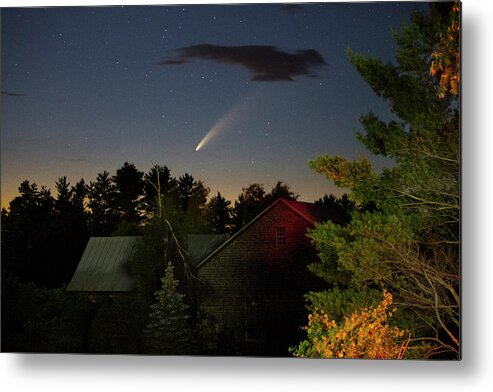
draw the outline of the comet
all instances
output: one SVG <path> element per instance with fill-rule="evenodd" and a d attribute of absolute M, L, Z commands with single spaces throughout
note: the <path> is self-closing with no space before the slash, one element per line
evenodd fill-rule
<path fill-rule="evenodd" d="M 230 127 L 234 122 L 238 120 L 244 110 L 245 105 L 248 101 L 248 98 L 243 100 L 231 109 L 224 115 L 220 118 L 214 124 L 207 132 L 198 144 L 195 149 L 195 151 L 199 151 L 207 144 L 214 139 L 226 129 Z"/>

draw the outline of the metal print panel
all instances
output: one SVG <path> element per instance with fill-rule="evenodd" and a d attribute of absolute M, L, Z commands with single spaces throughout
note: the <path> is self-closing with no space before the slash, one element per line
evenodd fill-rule
<path fill-rule="evenodd" d="M 2 352 L 25 352 L 394 359 L 460 359 L 460 2 L 364 2 L 356 3 L 125 6 L 119 7 L 7 8 L 1 9 L 2 249 Z"/>

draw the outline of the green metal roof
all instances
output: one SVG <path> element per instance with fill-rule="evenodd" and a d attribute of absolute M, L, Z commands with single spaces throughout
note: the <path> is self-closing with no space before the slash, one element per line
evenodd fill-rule
<path fill-rule="evenodd" d="M 72 279 L 67 287 L 67 291 L 110 292 L 116 292 L 120 291 L 125 292 L 132 291 L 135 286 L 135 280 L 131 277 L 128 266 L 128 261 L 133 251 L 135 244 L 141 237 L 91 237 L 86 247 L 82 257 Z"/>

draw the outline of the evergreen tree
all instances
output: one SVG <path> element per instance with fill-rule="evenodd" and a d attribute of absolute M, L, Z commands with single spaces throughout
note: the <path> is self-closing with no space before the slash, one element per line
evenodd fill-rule
<path fill-rule="evenodd" d="M 57 192 L 57 196 L 55 202 L 55 208 L 57 212 L 62 215 L 67 213 L 70 207 L 70 203 L 72 196 L 73 191 L 70 187 L 70 183 L 67 180 L 66 176 L 61 177 L 56 181 L 55 186 Z"/>
<path fill-rule="evenodd" d="M 187 234 L 196 233 L 204 233 L 206 230 L 206 218 L 205 220 L 207 197 L 210 191 L 210 189 L 205 186 L 202 181 L 194 181 L 190 193 L 187 203 L 187 208 L 183 213 L 181 220 L 182 231 Z"/>
<path fill-rule="evenodd" d="M 72 196 L 71 201 L 72 205 L 76 208 L 76 210 L 80 212 L 84 212 L 85 210 L 85 200 L 87 196 L 88 192 L 88 188 L 85 183 L 84 179 L 81 179 L 80 181 L 76 183 L 76 185 L 72 187 Z"/>
<path fill-rule="evenodd" d="M 143 200 L 148 217 L 152 217 L 158 211 L 160 204 L 164 200 L 166 210 L 177 210 L 178 207 L 177 194 L 178 181 L 172 176 L 170 170 L 165 166 L 154 165 L 144 176 L 144 196 Z"/>
<path fill-rule="evenodd" d="M 253 219 L 266 208 L 280 198 L 295 200 L 299 197 L 299 195 L 291 191 L 289 185 L 285 184 L 281 181 L 278 181 L 272 189 L 270 193 L 266 193 L 263 184 L 254 183 L 245 188 L 242 188 L 242 192 L 236 201 L 233 210 L 233 227 L 235 232 L 239 230 Z"/>
<path fill-rule="evenodd" d="M 388 101 L 392 112 L 402 120 L 385 123 L 371 112 L 360 119 L 365 130 L 357 136 L 371 152 L 392 158 L 396 164 L 376 174 L 367 158 L 359 158 L 352 162 L 338 156 L 322 156 L 309 163 L 313 169 L 324 174 L 338 186 L 351 189 L 350 198 L 360 207 L 372 205 L 373 209 L 357 208 L 351 212 L 351 221 L 345 227 L 329 222 L 319 225 L 309 234 L 319 250 L 320 262 L 312 265 L 311 270 L 342 289 L 358 291 L 359 307 L 369 306 L 369 290 L 386 289 L 392 292 L 399 310 L 396 316 L 396 322 L 412 331 L 414 337 L 434 343 L 436 349 L 427 355 L 445 352 L 459 353 L 460 302 L 459 249 L 459 103 L 457 94 L 441 94 L 440 81 L 430 71 L 430 58 L 437 45 L 437 40 L 450 26 L 450 15 L 443 12 L 444 7 L 451 8 L 451 3 L 432 3 L 429 15 L 415 14 L 410 25 L 404 27 L 400 35 L 394 35 L 399 47 L 396 64 L 385 64 L 374 58 L 349 52 L 349 58 L 374 91 Z M 323 310 L 335 306 L 337 299 L 335 288 L 319 296 L 311 296 L 311 307 Z M 451 75 L 458 74 L 456 69 Z"/>
<path fill-rule="evenodd" d="M 67 241 L 69 242 L 69 252 L 66 256 L 66 281 L 72 277 L 83 253 L 89 238 L 88 218 L 88 214 L 85 207 L 88 190 L 84 180 L 82 179 L 71 187 L 71 197 L 69 203 L 69 227 L 68 232 L 70 237 Z"/>
<path fill-rule="evenodd" d="M 178 182 L 178 197 L 180 208 L 182 213 L 185 213 L 188 209 L 189 201 L 192 195 L 195 182 L 194 178 L 190 174 L 186 173 L 184 175 L 179 177 Z"/>
<path fill-rule="evenodd" d="M 231 228 L 232 220 L 231 212 L 232 214 L 231 202 L 227 200 L 218 192 L 216 196 L 212 197 L 207 205 L 206 210 L 206 220 L 211 229 L 214 233 L 221 234 L 230 232 Z"/>
<path fill-rule="evenodd" d="M 234 232 L 239 230 L 254 218 L 265 208 L 266 201 L 265 200 L 265 190 L 262 184 L 255 183 L 250 185 L 246 188 L 242 188 L 242 192 L 235 203 L 233 213 L 233 220 Z"/>
<path fill-rule="evenodd" d="M 88 188 L 85 183 L 84 179 L 81 179 L 76 185 L 72 187 L 72 196 L 70 201 L 73 217 L 72 230 L 82 245 L 81 252 L 86 244 L 89 236 L 88 221 L 88 214 L 86 210 L 86 198 L 88 194 Z"/>
<path fill-rule="evenodd" d="M 144 181 L 143 179 L 144 173 L 139 171 L 132 162 L 132 164 L 125 162 L 122 167 L 117 170 L 113 180 L 115 187 L 115 202 L 114 206 L 118 213 L 120 221 L 125 221 L 132 224 L 138 224 L 141 220 L 141 198 L 143 197 L 144 189 Z"/>
<path fill-rule="evenodd" d="M 350 220 L 350 213 L 355 207 L 354 203 L 349 198 L 347 194 L 343 194 L 340 198 L 338 198 L 332 194 L 326 195 L 314 202 L 317 205 L 321 205 L 325 207 L 331 211 L 331 220 L 336 223 L 343 225 L 348 223 Z"/>
<path fill-rule="evenodd" d="M 109 236 L 116 228 L 118 220 L 118 216 L 115 210 L 115 186 L 108 172 L 103 171 L 103 173 L 99 173 L 95 182 L 91 182 L 89 186 L 88 199 L 89 197 L 88 206 L 91 210 L 90 219 L 90 227 L 91 235 L 96 236 Z"/>
<path fill-rule="evenodd" d="M 26 180 L 20 184 L 18 190 L 20 194 L 9 203 L 9 212 L 2 217 L 2 277 L 12 274 L 20 278 L 24 281 L 32 281 L 44 285 L 53 286 L 59 283 L 56 275 L 57 271 L 53 267 L 53 254 L 51 250 L 57 242 L 54 232 L 55 226 L 53 218 L 55 201 L 51 194 L 50 190 L 43 186 L 39 189 L 37 185 Z"/>
<path fill-rule="evenodd" d="M 298 200 L 299 195 L 291 191 L 289 185 L 283 183 L 282 181 L 278 181 L 269 194 L 266 195 L 265 200 L 265 205 L 267 206 L 271 204 L 280 198 L 295 200 Z"/>
<path fill-rule="evenodd" d="M 58 239 L 58 244 L 55 248 L 51 249 L 52 253 L 53 274 L 61 284 L 69 281 L 73 274 L 80 260 L 84 248 L 87 242 L 87 229 L 85 215 L 73 202 L 74 193 L 74 189 L 67 180 L 66 176 L 58 178 L 55 185 L 57 191 L 57 195 L 55 201 L 55 213 L 53 217 L 54 231 L 54 238 Z"/>
<path fill-rule="evenodd" d="M 164 278 L 161 279 L 162 285 L 162 289 L 155 292 L 156 303 L 151 306 L 150 321 L 144 332 L 145 342 L 149 352 L 157 354 L 172 355 L 192 354 L 196 352 L 194 334 L 190 324 L 192 319 L 188 313 L 188 306 L 184 302 L 184 295 L 177 291 L 178 282 L 174 277 L 174 269 L 172 264 L 168 263 L 166 269 Z"/>

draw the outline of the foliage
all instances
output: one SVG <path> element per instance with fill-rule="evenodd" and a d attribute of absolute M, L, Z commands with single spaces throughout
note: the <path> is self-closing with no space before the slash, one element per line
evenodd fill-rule
<path fill-rule="evenodd" d="M 295 200 L 297 200 L 300 194 L 295 193 L 290 190 L 290 186 L 288 184 L 284 184 L 282 181 L 278 181 L 272 189 L 270 193 L 265 196 L 265 205 L 267 206 L 271 204 L 280 198 Z"/>
<path fill-rule="evenodd" d="M 447 351 L 458 354 L 459 350 L 460 305 L 459 226 L 459 122 L 457 95 L 439 95 L 440 81 L 429 73 L 430 56 L 436 43 L 436 37 L 446 29 L 448 17 L 442 10 L 443 4 L 431 4 L 430 15 L 414 14 L 412 23 L 395 36 L 398 45 L 397 64 L 384 64 L 377 59 L 349 52 L 350 60 L 377 94 L 387 100 L 393 112 L 401 121 L 384 122 L 371 113 L 361 118 L 365 133 L 358 133 L 358 139 L 373 153 L 393 158 L 395 165 L 376 173 L 367 158 L 361 157 L 352 162 L 338 156 L 322 156 L 309 163 L 314 170 L 325 175 L 339 186 L 351 189 L 350 198 L 357 206 L 351 213 L 351 220 L 345 227 L 329 222 L 318 225 L 309 235 L 319 250 L 320 262 L 311 266 L 311 270 L 329 282 L 353 290 L 369 287 L 392 290 L 399 309 L 397 316 L 401 325 L 408 324 L 415 336 L 434 343 L 435 349 L 430 355 Z M 325 300 L 334 302 L 333 293 L 326 292 Z"/>
<path fill-rule="evenodd" d="M 186 206 L 186 208 L 182 212 L 181 220 L 179 221 L 183 231 L 189 234 L 196 233 L 203 233 L 207 231 L 206 214 L 206 209 L 207 197 L 210 191 L 210 189 L 205 186 L 202 181 L 193 181 L 192 186 L 189 191 L 187 189 L 186 193 L 181 193 L 180 188 L 178 188 L 179 194 L 183 203 L 182 208 Z M 190 176 L 190 178 L 194 178 Z"/>
<path fill-rule="evenodd" d="M 184 295 L 177 292 L 178 282 L 174 277 L 174 269 L 172 263 L 168 263 L 164 278 L 161 279 L 162 286 L 161 290 L 156 291 L 155 295 L 156 303 L 151 306 L 152 311 L 149 316 L 150 321 L 144 331 L 145 341 L 148 351 L 157 354 L 174 355 L 193 354 L 195 351 L 195 343 L 193 330 L 190 326 L 190 321 L 191 317 L 188 313 L 188 306 L 183 301 Z"/>
<path fill-rule="evenodd" d="M 63 288 L 48 289 L 30 282 L 24 283 L 11 275 L 2 277 L 2 351 L 15 352 L 48 352 L 52 353 L 75 352 L 87 352 L 86 342 L 87 338 L 86 333 L 93 310 L 91 304 L 85 296 L 76 294 L 68 295 Z"/>
<path fill-rule="evenodd" d="M 119 354 L 138 354 L 144 352 L 143 339 L 143 331 L 148 321 L 148 316 L 146 310 L 146 304 L 141 301 L 141 298 L 133 293 L 125 293 L 120 296 L 104 298 L 98 304 L 98 310 L 90 325 L 89 332 L 89 336 L 88 351 L 92 353 Z"/>
<path fill-rule="evenodd" d="M 352 288 L 342 289 L 337 286 L 322 292 L 310 292 L 305 296 L 308 302 L 308 310 L 312 313 L 320 312 L 329 314 L 332 320 L 339 322 L 343 320 L 345 316 L 367 306 L 376 306 L 381 300 L 381 291 L 373 288 L 358 289 L 358 290 Z"/>
<path fill-rule="evenodd" d="M 314 203 L 317 205 L 321 205 L 325 207 L 331 211 L 331 220 L 336 223 L 343 225 L 348 223 L 351 218 L 350 213 L 355 207 L 354 202 L 350 200 L 347 194 L 343 194 L 339 199 L 332 194 L 329 195 L 325 194 L 323 198 L 321 198 Z"/>
<path fill-rule="evenodd" d="M 141 226 L 135 223 L 131 223 L 126 221 L 121 221 L 117 226 L 114 232 L 111 233 L 111 237 L 132 236 L 142 236 L 143 232 L 143 230 Z"/>
<path fill-rule="evenodd" d="M 117 170 L 113 180 L 115 187 L 114 201 L 116 209 L 121 220 L 136 224 L 141 221 L 141 198 L 143 193 L 144 187 L 143 177 L 144 173 L 140 171 L 132 164 L 125 162 L 122 167 Z"/>
<path fill-rule="evenodd" d="M 440 76 L 440 82 L 439 97 L 444 98 L 447 93 L 459 95 L 460 75 L 460 2 L 455 2 L 452 8 L 449 25 L 445 33 L 439 33 L 438 42 L 432 55 L 432 62 L 430 68 L 430 74 Z"/>
<path fill-rule="evenodd" d="M 148 216 L 160 215 L 159 210 L 163 205 L 163 200 L 167 202 L 166 209 L 168 209 L 178 210 L 177 191 L 178 183 L 176 179 L 170 175 L 171 173 L 167 166 L 154 165 L 144 176 L 144 196 L 143 200 L 146 212 Z"/>
<path fill-rule="evenodd" d="M 283 198 L 295 200 L 297 199 L 299 195 L 291 191 L 289 185 L 281 183 L 283 182 L 279 180 L 272 189 L 270 193 L 266 194 L 263 184 L 254 183 L 245 188 L 242 188 L 242 192 L 238 197 L 237 201 L 235 201 L 233 212 L 233 222 L 234 232 L 239 230 L 253 219 L 261 212 L 279 198 Z"/>
<path fill-rule="evenodd" d="M 53 243 L 52 237 L 55 227 L 53 222 L 54 212 L 54 200 L 49 191 L 43 186 L 40 190 L 36 184 L 25 180 L 19 186 L 19 196 L 15 197 L 9 204 L 9 211 L 2 214 L 2 277 L 11 273 L 24 281 L 47 282 L 51 283 L 51 277 L 47 276 L 40 264 L 44 261 L 49 262 L 46 245 Z"/>
<path fill-rule="evenodd" d="M 12 274 L 24 281 L 32 281 L 39 284 L 51 287 L 58 287 L 70 279 L 80 258 L 84 246 L 87 241 L 87 225 L 86 216 L 76 202 L 75 194 L 64 176 L 56 182 L 57 194 L 56 199 L 52 196 L 50 191 L 44 187 L 38 189 L 37 185 L 26 180 L 22 182 L 19 188 L 19 195 L 10 202 L 8 212 L 5 210 L 2 216 L 2 269 L 5 275 Z"/>
<path fill-rule="evenodd" d="M 360 308 L 344 318 L 343 322 L 339 323 L 329 318 L 329 314 L 320 311 L 316 311 L 308 316 L 308 325 L 305 329 L 308 334 L 308 339 L 304 341 L 296 348 L 292 349 L 295 356 L 304 357 L 335 358 L 358 358 L 381 359 L 402 359 L 406 353 L 410 337 L 408 332 L 390 324 L 391 319 L 396 311 L 396 307 L 390 308 L 392 304 L 392 294 L 384 292 L 382 301 L 376 306 L 371 306 L 367 308 Z"/>
<path fill-rule="evenodd" d="M 238 231 L 249 222 L 263 210 L 265 205 L 265 191 L 262 184 L 254 183 L 245 188 L 242 188 L 242 192 L 238 197 L 237 201 L 235 201 L 234 210 L 234 215 L 233 219 L 234 223 L 234 231 Z"/>
<path fill-rule="evenodd" d="M 231 231 L 232 221 L 232 212 L 231 203 L 228 199 L 227 201 L 218 191 L 217 195 L 211 198 L 206 206 L 205 217 L 211 229 L 214 233 L 219 234 L 227 233 Z"/>
<path fill-rule="evenodd" d="M 109 236 L 116 228 L 118 220 L 118 213 L 114 208 L 115 204 L 116 190 L 112 179 L 107 171 L 103 171 L 103 173 L 99 173 L 95 182 L 90 182 L 88 194 L 89 201 L 88 206 L 91 212 L 90 217 L 90 227 L 91 235 L 96 236 Z"/>

